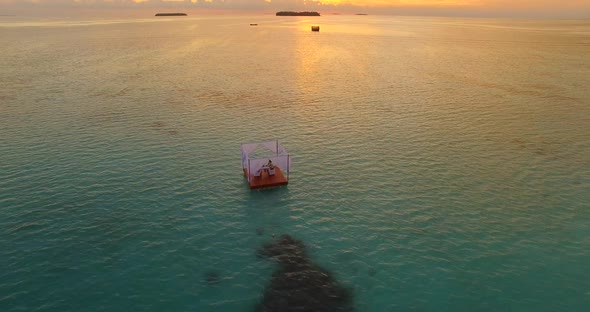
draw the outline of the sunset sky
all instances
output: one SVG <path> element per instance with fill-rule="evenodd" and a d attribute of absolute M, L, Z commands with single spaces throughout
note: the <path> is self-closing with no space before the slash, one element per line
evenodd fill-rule
<path fill-rule="evenodd" d="M 584 0 L 320 0 L 167 0 L 0 0 L 0 15 L 21 14 L 25 12 L 34 15 L 38 13 L 51 14 L 57 12 L 65 12 L 78 10 L 93 11 L 104 13 L 112 12 L 116 13 L 160 9 L 191 10 L 256 10 L 263 11 L 286 10 L 311 10 L 323 12 L 330 12 L 411 15 L 469 16 L 512 17 L 545 17 L 590 18 L 590 0 Z"/>

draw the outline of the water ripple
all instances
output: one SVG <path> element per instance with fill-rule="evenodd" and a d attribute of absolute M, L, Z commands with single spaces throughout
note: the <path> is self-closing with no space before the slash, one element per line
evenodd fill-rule
<path fill-rule="evenodd" d="M 309 20 L 257 16 L 259 28 L 247 27 L 252 17 L 219 16 L 160 22 L 68 24 L 64 27 L 0 26 L 0 179 L 0 311 L 126 310 L 154 310 L 243 311 L 255 309 L 277 266 L 256 256 L 256 249 L 285 233 L 303 240 L 310 258 L 351 291 L 355 311 L 454 311 L 469 310 L 583 311 L 587 306 L 590 218 L 587 208 L 590 165 L 587 58 L 589 41 L 583 27 L 566 21 L 537 22 L 322 16 L 322 33 L 307 32 Z M 294 157 L 289 187 L 250 192 L 240 170 L 239 143 L 279 138 Z"/>

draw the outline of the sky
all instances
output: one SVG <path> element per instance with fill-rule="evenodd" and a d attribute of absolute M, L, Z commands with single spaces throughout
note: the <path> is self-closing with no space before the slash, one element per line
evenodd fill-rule
<path fill-rule="evenodd" d="M 0 15 L 49 15 L 70 12 L 82 12 L 99 14 L 135 15 L 156 10 L 200 12 L 222 12 L 251 11 L 272 12 L 280 10 L 315 11 L 322 13 L 360 13 L 406 15 L 441 16 L 514 17 L 565 18 L 590 18 L 590 0 L 0 0 Z"/>

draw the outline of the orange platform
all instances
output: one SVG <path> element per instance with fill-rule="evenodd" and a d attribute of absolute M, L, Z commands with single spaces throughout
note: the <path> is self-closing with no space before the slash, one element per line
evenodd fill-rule
<path fill-rule="evenodd" d="M 281 169 L 275 166 L 275 175 L 270 176 L 266 170 L 263 170 L 260 176 L 258 177 L 253 176 L 249 184 L 250 189 L 258 189 L 274 187 L 282 186 L 288 184 L 288 180 L 284 175 Z M 248 179 L 248 170 L 245 168 L 243 168 L 245 178 Z"/>

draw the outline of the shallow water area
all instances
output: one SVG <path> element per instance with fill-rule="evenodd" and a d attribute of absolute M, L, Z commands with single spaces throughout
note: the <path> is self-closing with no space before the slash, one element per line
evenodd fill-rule
<path fill-rule="evenodd" d="M 590 23 L 586 21 L 533 21 L 355 16 L 290 17 L 226 16 L 125 20 L 47 21 L 0 18 L 0 274 L 0 311 L 144 310 L 251 311 L 259 303 L 277 265 L 256 256 L 256 249 L 284 233 L 304 242 L 311 260 L 330 272 L 335 280 L 351 290 L 355 311 L 581 311 L 589 309 L 590 203 L 590 75 Z M 278 138 L 294 158 L 288 187 L 251 192 L 240 168 L 240 144 Z M 321 24 L 320 33 L 309 29 Z"/>

